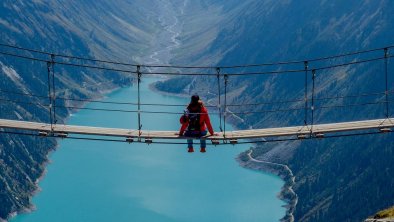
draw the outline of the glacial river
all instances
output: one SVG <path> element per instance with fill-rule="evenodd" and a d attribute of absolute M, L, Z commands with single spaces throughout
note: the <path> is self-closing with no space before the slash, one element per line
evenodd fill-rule
<path fill-rule="evenodd" d="M 253 221 L 276 222 L 285 215 L 284 203 L 276 197 L 284 183 L 276 176 L 241 168 L 235 159 L 237 154 L 248 149 L 248 145 L 208 146 L 207 153 L 187 153 L 186 145 L 150 145 L 64 139 L 60 141 L 59 149 L 50 155 L 51 162 L 47 168 L 47 173 L 39 185 L 41 191 L 32 199 L 36 209 L 31 213 L 18 215 L 11 222 L 42 222 L 99 221 L 179 222 L 183 221 L 198 222 L 210 221 L 219 222 Z M 136 113 L 115 113 L 81 110 L 69 119 L 69 124 L 109 127 L 137 128 Z M 179 115 L 164 115 L 142 114 L 143 129 L 168 130 L 179 130 Z M 150 90 L 148 86 L 153 80 L 148 79 L 142 82 L 142 97 L 146 103 L 186 104 L 189 99 L 162 95 Z M 118 90 L 108 95 L 103 101 L 136 101 L 136 86 Z M 218 116 L 210 115 L 215 130 L 218 130 Z M 183 111 L 181 107 L 171 107 L 164 110 L 175 112 Z M 106 107 L 101 104 L 90 103 L 87 107 L 93 108 Z M 133 110 L 132 106 L 117 107 Z M 154 107 L 144 107 L 150 110 Z"/>

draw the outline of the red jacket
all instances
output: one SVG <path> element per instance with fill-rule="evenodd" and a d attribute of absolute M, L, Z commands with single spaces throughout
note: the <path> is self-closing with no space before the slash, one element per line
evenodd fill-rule
<path fill-rule="evenodd" d="M 208 113 L 208 111 L 206 107 L 202 106 L 201 108 L 200 121 L 200 130 L 201 132 L 206 131 L 207 127 L 209 132 L 212 136 L 214 133 L 210 120 Z M 189 122 L 187 121 L 183 121 L 183 116 L 182 116 L 180 121 L 182 124 L 181 128 L 179 132 L 179 135 L 183 135 L 189 124 Z"/>

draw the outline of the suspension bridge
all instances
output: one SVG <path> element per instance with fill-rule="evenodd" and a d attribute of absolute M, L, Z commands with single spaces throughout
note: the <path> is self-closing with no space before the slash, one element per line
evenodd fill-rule
<path fill-rule="evenodd" d="M 366 50 L 325 57 L 304 60 L 230 66 L 186 66 L 164 65 L 143 65 L 57 54 L 5 44 L 0 44 L 2 48 L 15 50 L 0 50 L 0 55 L 13 58 L 46 64 L 47 80 L 48 91 L 47 95 L 37 95 L 30 93 L 5 90 L 0 89 L 1 93 L 46 99 L 49 104 L 35 104 L 47 109 L 49 122 L 45 123 L 41 122 L 0 119 L 1 133 L 17 134 L 34 136 L 113 141 L 129 142 L 185 144 L 177 141 L 187 139 L 176 131 L 158 131 L 142 129 L 142 123 L 141 114 L 146 113 L 161 115 L 168 114 L 182 115 L 182 112 L 148 111 L 141 109 L 146 106 L 167 106 L 184 107 L 184 105 L 174 104 L 151 104 L 143 103 L 140 90 L 141 77 L 152 75 L 179 76 L 201 76 L 217 78 L 217 104 L 208 106 L 216 109 L 220 119 L 220 131 L 214 135 L 206 136 L 202 139 L 210 140 L 214 145 L 279 141 L 298 140 L 384 133 L 392 132 L 394 125 L 394 119 L 390 115 L 390 101 L 389 97 L 394 91 L 389 89 L 389 61 L 393 56 L 388 53 L 393 46 Z M 55 81 L 56 75 L 55 66 L 62 66 L 109 71 L 135 75 L 137 86 L 137 99 L 136 103 L 122 102 L 105 102 L 97 100 L 62 98 L 57 95 Z M 250 104 L 227 104 L 229 77 L 237 76 L 278 75 L 278 74 L 287 74 L 305 75 L 304 98 L 287 101 L 275 101 Z M 317 98 L 316 93 L 316 77 L 318 72 L 335 68 L 352 66 L 370 63 L 383 60 L 384 92 L 365 93 L 324 98 Z M 93 110 L 101 111 L 135 113 L 137 127 L 133 129 L 128 129 L 82 126 L 63 124 L 58 124 L 56 110 L 57 108 L 78 109 L 89 109 L 89 108 L 58 105 L 58 100 L 63 100 L 83 102 L 94 102 L 115 105 L 131 105 L 136 106 L 137 110 L 113 109 L 106 108 Z M 303 111 L 303 125 L 258 129 L 240 130 L 232 131 L 226 130 L 226 119 L 231 115 L 271 113 L 286 111 Z M 315 112 L 319 109 L 342 107 L 364 106 L 367 105 L 384 105 L 384 114 L 383 118 L 320 124 L 315 123 Z M 316 107 L 316 101 L 324 99 L 354 98 L 367 96 L 382 96 L 384 100 L 355 104 L 343 104 L 339 106 Z M 263 110 L 253 110 L 245 112 L 232 112 L 230 107 L 254 107 L 269 104 L 281 104 L 283 103 L 293 103 L 302 104 L 302 107 L 289 107 L 285 109 Z M 285 69 L 281 68 L 265 71 L 244 71 L 250 68 L 256 68 L 288 65 L 295 66 L 303 66 L 299 69 Z M 336 63 L 331 60 L 372 53 L 378 55 L 364 59 L 354 59 L 349 62 Z M 323 61 L 331 61 L 330 65 L 322 65 L 311 68 L 311 64 Z M 1 102 L 26 103 L 21 101 L 15 100 L 0 99 Z M 156 69 L 177 70 L 175 71 L 151 71 Z M 86 136 L 99 136 L 97 137 L 78 137 L 79 135 Z M 214 70 L 213 74 L 205 70 Z M 192 72 L 186 72 L 182 70 L 192 70 Z M 31 56 L 36 53 L 41 56 Z"/>

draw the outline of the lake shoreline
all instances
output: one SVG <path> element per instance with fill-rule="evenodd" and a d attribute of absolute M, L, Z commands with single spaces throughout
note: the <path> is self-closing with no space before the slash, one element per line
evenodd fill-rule
<path fill-rule="evenodd" d="M 251 157 L 252 149 L 251 149 L 239 154 L 237 160 L 242 167 L 252 170 L 260 171 L 266 173 L 270 173 L 280 177 L 285 183 L 284 183 L 278 196 L 279 199 L 287 203 L 284 207 L 286 208 L 286 215 L 279 221 L 284 222 L 295 222 L 294 216 L 294 212 L 298 201 L 298 195 L 294 192 L 293 187 L 295 184 L 295 177 L 291 171 L 286 165 L 268 162 L 260 161 L 256 160 Z"/>
<path fill-rule="evenodd" d="M 276 219 L 272 220 L 264 220 L 267 221 L 279 221 L 279 220 L 285 213 L 285 209 L 282 207 L 285 203 L 279 200 L 275 194 L 279 192 L 281 187 L 283 184 L 283 180 L 276 176 L 271 176 L 268 174 L 264 175 L 260 175 L 260 173 L 254 172 L 250 172 L 249 170 L 245 170 L 241 168 L 240 168 L 238 163 L 234 162 L 235 157 L 241 152 L 248 149 L 248 146 L 245 146 L 235 152 L 228 152 L 222 153 L 223 155 L 220 155 L 219 159 L 226 159 L 225 162 L 227 163 L 231 163 L 230 166 L 234 170 L 230 172 L 242 172 L 247 174 L 247 175 L 251 174 L 254 177 L 260 179 L 258 180 L 259 182 L 261 177 L 262 178 L 268 177 L 273 179 L 265 180 L 260 180 L 264 182 L 251 183 L 247 183 L 251 185 L 246 185 L 253 189 L 243 189 L 248 192 L 246 193 L 251 193 L 247 191 L 252 191 L 254 193 L 261 193 L 261 194 L 247 198 L 245 198 L 246 201 L 250 200 L 249 204 L 253 204 L 252 206 L 256 206 L 253 202 L 260 206 L 259 204 L 262 203 L 262 204 L 267 202 L 261 200 L 265 197 L 269 196 L 269 200 L 271 201 L 266 203 L 274 203 L 275 201 L 275 211 L 278 212 L 274 218 Z M 42 207 L 44 206 L 39 203 L 41 202 L 37 202 L 33 199 L 34 200 L 34 204 L 37 204 L 37 208 L 39 208 L 40 209 L 32 213 L 33 217 L 31 218 L 33 218 L 37 217 L 34 215 L 38 215 L 45 216 L 41 218 L 47 218 L 46 214 L 44 212 L 49 208 Z M 262 214 L 257 212 L 260 212 L 269 211 L 269 208 L 262 207 L 261 210 L 252 212 L 251 213 L 250 208 L 246 208 L 245 210 L 250 212 L 251 214 L 252 215 L 256 214 L 256 217 L 253 217 L 253 221 L 256 220 L 257 222 L 259 218 L 263 218 L 268 214 L 260 215 Z M 126 89 L 124 93 L 118 94 L 120 93 L 115 93 L 112 95 L 121 95 L 124 97 L 119 97 L 113 98 L 110 95 L 110 98 L 107 98 L 108 100 L 117 98 L 117 102 L 122 100 L 119 98 L 129 98 L 130 93 L 135 95 L 136 90 L 134 86 L 133 92 L 128 89 Z M 53 175 L 58 175 L 54 177 L 61 178 L 63 177 L 61 173 L 57 172 L 56 172 L 55 168 L 48 168 L 49 172 L 48 176 L 43 175 L 44 179 L 48 178 L 52 178 L 50 181 L 53 179 Z M 160 100 L 161 101 L 166 101 L 166 103 L 173 104 L 177 104 L 182 103 L 186 101 L 187 102 L 188 101 L 184 99 L 178 100 L 179 99 L 173 100 L 171 98 L 167 98 L 163 95 Z M 149 100 L 152 96 L 149 97 L 150 94 L 146 90 L 148 87 L 153 81 L 153 79 L 150 79 L 143 83 L 143 90 L 147 93 L 145 98 Z M 57 167 L 59 170 L 59 163 L 62 164 L 62 161 L 59 161 L 59 155 L 55 155 L 51 156 L 50 154 L 50 158 Z M 44 185 L 43 187 L 40 183 L 41 188 L 42 186 L 42 191 L 49 190 L 53 193 L 57 195 L 56 190 L 52 189 L 54 185 L 56 188 L 56 183 L 51 183 L 52 188 L 48 190 L 48 184 Z M 62 149 L 58 149 L 63 153 L 65 152 L 72 156 L 75 156 L 75 152 L 71 151 L 66 147 L 63 147 L 61 143 L 60 145 Z M 267 191 L 259 190 L 258 190 L 253 191 L 255 189 L 255 188 L 261 186 L 258 184 L 266 184 L 270 187 Z M 212 152 L 212 155 L 207 156 L 202 160 L 205 161 L 208 159 L 212 160 L 212 156 L 218 155 L 218 150 L 214 151 L 216 152 Z M 76 118 L 84 119 L 84 116 L 89 115 L 82 110 L 81 109 L 82 113 L 80 114 L 75 115 Z M 30 216 L 23 215 L 20 221 L 29 221 L 27 220 L 29 219 L 25 220 L 25 216 L 27 218 L 32 217 Z M 228 187 L 224 186 L 223 187 L 226 193 L 227 192 L 232 189 Z M 214 121 L 215 125 L 217 124 L 216 116 L 211 119 Z M 183 151 L 180 155 L 179 152 L 174 152 L 178 154 L 175 155 L 185 156 Z M 165 154 L 167 154 L 169 150 L 167 149 L 161 151 Z M 155 157 L 152 157 L 153 153 L 148 155 L 149 160 L 150 159 Z M 70 123 L 70 121 L 76 121 L 74 120 L 76 119 L 72 118 L 66 122 Z M 183 158 L 178 161 L 182 161 L 191 162 L 186 160 L 185 159 L 185 158 Z M 156 103 L 159 101 L 148 101 L 148 102 L 152 103 Z M 144 147 L 142 153 L 146 154 L 145 147 Z M 189 169 L 193 169 L 186 165 L 182 165 Z M 239 212 L 231 212 L 237 215 L 241 213 Z M 174 125 L 178 125 L 172 120 L 171 119 L 171 123 L 174 123 Z M 86 159 L 81 157 L 80 161 L 82 161 Z M 213 174 L 210 174 L 210 176 L 216 176 L 214 172 Z M 129 149 L 125 149 L 126 152 L 130 152 Z M 105 152 L 102 153 L 107 153 L 106 148 L 104 148 Z M 125 167 L 121 167 L 120 169 L 125 169 Z M 221 183 L 223 181 L 221 180 L 217 182 Z M 211 201 L 216 201 L 216 199 L 212 199 Z M 227 157 L 223 158 L 224 153 L 225 155 Z M 96 163 L 100 164 L 101 160 Z M 148 168 L 144 167 L 146 169 L 150 170 L 148 166 Z M 89 183 L 85 182 L 85 184 L 90 184 L 90 181 Z M 157 152 L 160 152 L 160 149 L 158 149 Z M 111 157 L 110 159 L 114 160 L 115 159 Z M 235 178 L 234 177 L 235 181 L 239 181 Z M 235 197 L 238 194 L 234 193 Z M 271 181 L 275 183 L 275 187 L 272 182 Z M 145 126 L 149 127 L 151 126 L 147 125 Z M 213 162 L 217 163 L 217 160 Z M 52 162 L 48 162 L 49 165 Z M 79 163 L 75 163 L 76 166 Z M 62 170 L 65 167 L 61 167 Z M 73 173 L 76 170 L 72 170 Z M 88 188 L 91 185 L 87 185 Z M 213 188 L 214 191 L 217 188 Z M 119 192 L 123 194 L 123 191 Z M 180 203 L 178 202 L 173 202 L 176 203 Z M 107 156 L 106 154 L 103 156 Z M 126 155 L 124 156 L 128 156 L 130 155 Z M 144 162 L 145 166 L 146 162 Z M 173 165 L 172 163 L 169 165 Z M 223 166 L 227 166 L 226 164 Z M 42 192 L 40 193 L 44 193 L 46 192 Z M 228 203 L 232 203 L 231 201 Z M 186 192 L 188 189 L 187 187 Z M 123 96 L 126 95 L 126 97 Z M 203 171 L 206 172 L 206 170 Z M 149 175 L 151 174 L 146 174 Z M 87 177 L 82 177 L 85 178 Z M 60 180 L 63 181 L 65 180 Z M 157 202 L 152 202 L 155 203 Z M 253 213 L 256 212 L 258 213 Z"/>
<path fill-rule="evenodd" d="M 35 188 L 31 193 L 30 191 L 29 200 L 29 205 L 27 206 L 22 207 L 20 210 L 12 212 L 8 215 L 5 221 L 9 221 L 13 219 L 19 215 L 31 213 L 37 209 L 35 205 L 32 202 L 32 198 L 41 192 L 43 190 L 39 187 L 39 183 L 44 179 L 47 174 L 47 170 L 48 166 L 52 163 L 49 157 L 60 148 L 60 146 L 58 142 L 59 139 L 54 139 L 56 144 L 48 149 L 48 153 L 46 155 L 46 159 L 40 166 L 44 169 L 40 176 L 38 177 L 34 183 Z M 124 88 L 122 86 L 118 86 L 113 88 L 100 90 L 99 90 L 96 95 L 98 95 L 92 99 L 96 100 L 100 100 L 104 99 L 107 95 L 113 92 L 122 88 Z M 78 103 L 78 109 L 70 109 L 70 114 L 62 120 L 66 124 L 72 116 L 75 112 L 76 113 L 82 108 L 90 102 L 84 101 L 83 101 Z M 130 84 L 130 86 L 128 87 L 130 87 L 134 84 Z M 1 219 L 0 222 L 4 222 Z"/>
<path fill-rule="evenodd" d="M 294 176 L 290 175 L 289 176 L 289 172 L 283 169 L 276 169 L 268 164 L 260 166 L 250 158 L 248 157 L 248 153 L 251 150 L 246 150 L 238 155 L 235 159 L 239 164 L 242 167 L 246 169 L 253 170 L 274 175 L 279 177 L 284 183 L 279 194 L 278 194 L 277 198 L 287 203 L 287 204 L 283 206 L 286 210 L 286 215 L 279 221 L 284 222 L 294 222 L 294 218 L 293 213 L 295 209 L 296 205 L 298 201 L 298 197 L 297 196 L 292 189 L 294 183 Z M 179 93 L 179 94 L 162 91 L 155 87 L 156 82 L 149 84 L 149 89 L 157 93 L 164 95 L 174 96 L 182 98 L 189 97 L 190 95 L 183 93 Z M 230 123 L 234 128 L 239 129 L 238 125 L 234 121 L 230 121 Z"/>

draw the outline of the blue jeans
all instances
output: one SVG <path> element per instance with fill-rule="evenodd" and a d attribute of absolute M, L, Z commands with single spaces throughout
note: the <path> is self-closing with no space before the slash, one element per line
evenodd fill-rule
<path fill-rule="evenodd" d="M 205 130 L 206 131 L 199 132 L 187 131 L 185 132 L 184 136 L 189 137 L 201 137 L 207 135 L 207 131 Z M 201 148 L 206 148 L 206 140 L 204 139 L 200 139 L 200 142 Z M 188 139 L 187 142 L 188 144 L 188 148 L 192 148 L 193 146 L 193 141 L 192 139 Z"/>

